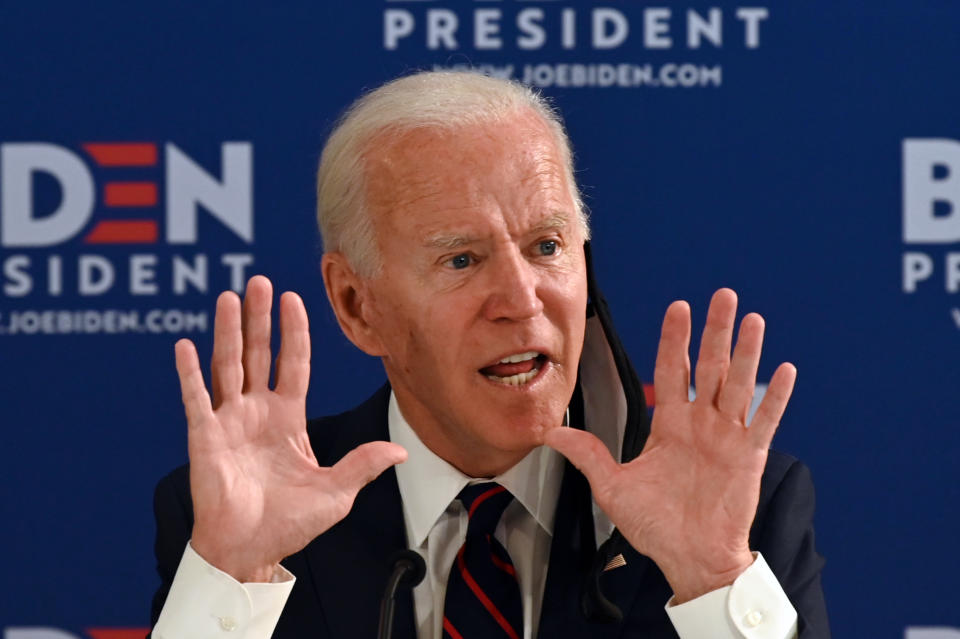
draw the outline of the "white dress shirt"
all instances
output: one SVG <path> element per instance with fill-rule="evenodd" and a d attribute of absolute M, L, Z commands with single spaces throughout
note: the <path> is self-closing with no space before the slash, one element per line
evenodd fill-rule
<path fill-rule="evenodd" d="M 405 447 L 410 457 L 396 469 L 403 506 L 408 545 L 426 558 L 427 576 L 413 591 L 418 639 L 440 639 L 446 583 L 452 562 L 467 533 L 467 516 L 456 496 L 465 485 L 490 479 L 472 479 L 428 450 L 401 414 L 395 399 L 391 394 L 388 421 L 391 440 Z M 242 584 L 204 561 L 188 544 L 153 634 L 156 639 L 198 639 L 216 636 L 232 639 L 267 639 L 272 634 L 293 584 L 294 576 L 279 567 L 270 584 Z M 524 615 L 524 639 L 536 638 L 563 464 L 560 454 L 541 446 L 508 471 L 492 479 L 507 488 L 516 498 L 504 512 L 495 534 L 513 559 L 520 585 Z M 761 555 L 733 584 L 679 605 L 666 604 L 667 614 L 682 639 L 789 639 L 797 634 L 797 614 Z M 608 520 L 595 508 L 598 544 L 605 540 L 613 529 Z"/>
<path fill-rule="evenodd" d="M 427 577 L 413 590 L 418 639 L 440 638 L 442 634 L 443 611 L 447 580 L 456 555 L 466 536 L 468 523 L 467 511 L 456 498 L 461 489 L 471 483 L 494 481 L 506 488 L 515 497 L 503 513 L 494 535 L 506 549 L 514 564 L 521 592 L 524 624 L 523 636 L 528 639 L 536 636 L 549 559 L 555 513 L 563 471 L 563 458 L 555 451 L 544 446 L 535 449 L 505 473 L 491 479 L 476 479 L 468 477 L 426 447 L 400 413 L 395 397 L 391 395 L 389 410 L 390 439 L 408 450 L 408 461 L 396 469 L 403 506 L 408 544 L 426 559 Z"/>

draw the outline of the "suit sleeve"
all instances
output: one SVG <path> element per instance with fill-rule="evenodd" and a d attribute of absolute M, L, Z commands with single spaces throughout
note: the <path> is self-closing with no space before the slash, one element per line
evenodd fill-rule
<path fill-rule="evenodd" d="M 156 523 L 155 553 L 160 584 L 152 600 L 151 615 L 151 628 L 155 625 L 168 595 L 180 562 L 190 538 L 193 524 L 192 504 L 190 500 L 188 476 L 186 467 L 181 467 L 160 481 L 155 489 L 154 498 L 154 512 Z"/>
<path fill-rule="evenodd" d="M 762 554 L 797 611 L 799 639 L 830 639 L 830 633 L 821 579 L 824 560 L 815 548 L 813 521 L 815 502 L 814 489 L 809 469 L 794 459 L 777 481 L 772 481 L 762 488 L 761 505 L 751 538 L 751 547 Z"/>

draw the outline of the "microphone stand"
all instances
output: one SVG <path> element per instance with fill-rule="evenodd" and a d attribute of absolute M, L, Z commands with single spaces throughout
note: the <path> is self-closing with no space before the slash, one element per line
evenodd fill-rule
<path fill-rule="evenodd" d="M 393 567 L 381 603 L 377 639 L 390 639 L 392 634 L 395 603 L 395 597 L 400 586 L 412 588 L 419 584 L 424 578 L 426 571 L 425 561 L 420 554 L 415 551 L 407 549 L 399 552 L 392 559 L 391 563 Z"/>

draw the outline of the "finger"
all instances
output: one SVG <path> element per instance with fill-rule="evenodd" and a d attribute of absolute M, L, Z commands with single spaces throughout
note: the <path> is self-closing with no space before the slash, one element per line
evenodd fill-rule
<path fill-rule="evenodd" d="M 382 441 L 377 441 L 364 444 L 350 451 L 336 464 L 332 468 L 332 474 L 339 488 L 353 496 L 368 483 L 377 477 L 386 469 L 407 459 L 407 451 L 398 444 Z"/>
<path fill-rule="evenodd" d="M 224 401 L 240 394 L 243 382 L 242 355 L 241 314 L 239 297 L 231 291 L 225 291 L 218 296 L 214 325 L 214 343 L 211 364 L 213 399 L 213 407 L 217 407 Z"/>
<path fill-rule="evenodd" d="M 760 314 L 752 313 L 744 317 L 741 323 L 736 345 L 727 375 L 718 397 L 717 405 L 722 414 L 736 418 L 745 423 L 754 391 L 758 367 L 761 354 L 765 323 Z"/>
<path fill-rule="evenodd" d="M 688 401 L 690 372 L 689 345 L 691 332 L 690 323 L 690 307 L 685 301 L 675 301 L 668 307 L 663 322 L 654 373 L 654 386 L 657 404 L 664 404 Z"/>
<path fill-rule="evenodd" d="M 280 318 L 281 344 L 276 367 L 276 393 L 305 398 L 309 384 L 310 368 L 310 339 L 308 319 L 304 305 L 301 299 L 296 293 L 286 292 L 280 298 Z"/>
<path fill-rule="evenodd" d="M 718 391 L 726 376 L 730 361 L 730 352 L 737 305 L 737 296 L 732 290 L 724 288 L 719 290 L 713 295 L 708 312 L 697 361 L 695 376 L 696 399 L 712 403 L 716 400 Z"/>
<path fill-rule="evenodd" d="M 243 303 L 242 324 L 243 349 L 242 353 L 243 373 L 243 391 L 266 388 L 269 382 L 271 356 L 270 346 L 271 326 L 272 285 L 266 277 L 257 274 L 248 281 Z"/>
<path fill-rule="evenodd" d="M 752 440 L 763 448 L 769 448 L 771 442 L 791 396 L 797 375 L 797 369 L 790 363 L 783 363 L 777 369 L 772 377 L 765 394 L 756 412 L 749 428 Z"/>
<path fill-rule="evenodd" d="M 175 346 L 175 357 L 177 373 L 180 381 L 181 393 L 189 428 L 196 428 L 211 415 L 212 409 L 210 398 L 205 386 L 196 349 L 193 343 L 187 339 L 180 339 Z"/>
<path fill-rule="evenodd" d="M 596 436 L 591 433 L 568 427 L 558 427 L 548 430 L 544 437 L 544 443 L 562 454 L 587 477 L 594 491 L 598 490 L 606 484 L 608 478 L 618 470 L 619 464 L 614 460 L 606 446 Z"/>

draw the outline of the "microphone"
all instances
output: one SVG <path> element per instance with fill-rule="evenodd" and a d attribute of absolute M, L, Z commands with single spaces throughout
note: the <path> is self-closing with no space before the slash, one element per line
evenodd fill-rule
<path fill-rule="evenodd" d="M 391 559 L 392 570 L 381 603 L 377 639 L 390 639 L 392 633 L 395 599 L 399 587 L 412 588 L 419 584 L 424 578 L 426 571 L 426 565 L 422 556 L 414 550 L 406 549 L 395 554 Z"/>

